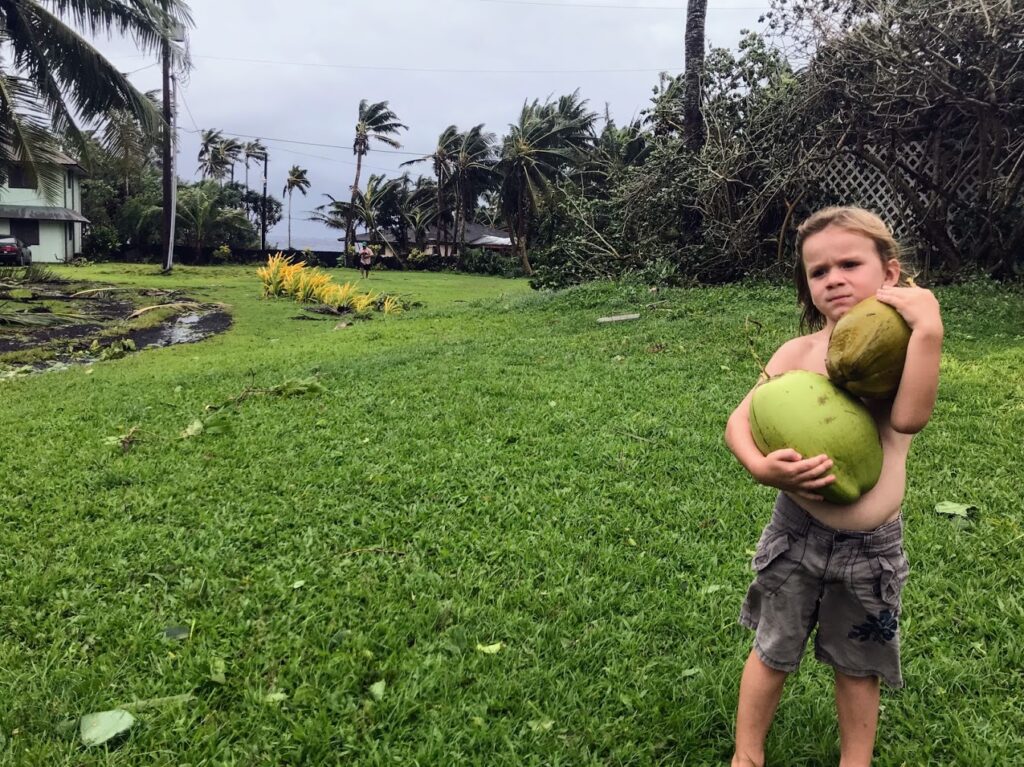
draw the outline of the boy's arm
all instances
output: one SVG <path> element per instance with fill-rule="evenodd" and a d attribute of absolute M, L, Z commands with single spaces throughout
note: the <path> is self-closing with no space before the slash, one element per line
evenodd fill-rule
<path fill-rule="evenodd" d="M 725 436 L 726 444 L 744 467 L 757 482 L 813 500 L 822 500 L 822 496 L 816 492 L 822 487 L 836 480 L 829 472 L 833 461 L 824 455 L 805 458 L 792 449 L 777 450 L 766 456 L 762 454 L 753 439 L 750 426 L 749 413 L 753 390 L 751 390 L 732 413 L 726 425 Z M 780 374 L 795 367 L 792 363 L 793 349 L 790 342 L 779 349 L 765 368 L 765 374 L 769 376 Z"/>
<path fill-rule="evenodd" d="M 890 424 L 895 431 L 906 434 L 918 433 L 927 424 L 933 410 L 937 395 L 941 349 L 944 333 L 938 302 L 930 291 L 919 287 L 895 288 L 881 288 L 878 293 L 879 300 L 892 306 L 904 317 L 912 331 L 901 381 L 891 409 Z"/>

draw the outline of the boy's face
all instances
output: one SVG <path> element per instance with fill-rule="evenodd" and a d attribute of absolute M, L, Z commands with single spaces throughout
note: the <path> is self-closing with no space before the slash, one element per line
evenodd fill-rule
<path fill-rule="evenodd" d="M 895 285 L 899 279 L 900 269 L 898 260 L 883 261 L 873 240 L 861 234 L 831 225 L 807 238 L 803 241 L 802 258 L 806 278 L 812 302 L 826 319 L 828 325 L 832 325 L 862 299 L 874 296 L 879 287 Z"/>

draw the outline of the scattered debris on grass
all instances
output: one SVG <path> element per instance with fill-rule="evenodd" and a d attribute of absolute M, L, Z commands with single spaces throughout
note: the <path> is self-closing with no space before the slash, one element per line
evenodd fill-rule
<path fill-rule="evenodd" d="M 639 319 L 641 315 L 637 313 L 632 314 L 618 315 L 597 318 L 597 322 L 600 324 L 620 322 L 627 321 L 631 321 Z"/>
<path fill-rule="evenodd" d="M 128 452 L 138 441 L 141 430 L 140 425 L 134 425 L 124 434 L 107 437 L 103 440 L 105 444 L 115 447 L 120 447 L 123 452 Z"/>
<path fill-rule="evenodd" d="M 101 286 L 83 282 L 21 280 L 17 282 L 0 282 L 0 369 L 5 369 L 0 378 L 7 379 L 26 373 L 62 369 L 67 365 L 114 359 L 145 348 L 196 342 L 231 327 L 231 318 L 223 304 L 198 302 L 182 295 L 181 291 L 131 287 Z M 11 367 L 17 367 L 18 375 L 10 375 Z M 150 305 L 154 297 L 164 301 Z"/>
<path fill-rule="evenodd" d="M 88 747 L 102 745 L 127 732 L 137 721 L 131 713 L 122 709 L 115 709 L 106 711 L 87 714 L 81 717 L 79 724 L 79 732 L 82 743 Z"/>
<path fill-rule="evenodd" d="M 177 641 L 183 641 L 188 640 L 192 637 L 194 626 L 194 622 L 190 625 L 180 625 L 176 624 L 167 626 L 164 630 L 163 634 L 165 638 Z"/>

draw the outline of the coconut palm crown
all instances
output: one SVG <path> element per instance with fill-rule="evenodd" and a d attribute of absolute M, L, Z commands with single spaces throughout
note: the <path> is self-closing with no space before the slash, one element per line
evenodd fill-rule
<path fill-rule="evenodd" d="M 374 140 L 394 148 L 400 148 L 400 143 L 393 137 L 401 130 L 407 130 L 407 126 L 399 122 L 397 116 L 388 106 L 388 101 L 370 103 L 364 99 L 360 101 L 353 145 L 353 152 L 356 157 L 356 171 L 352 189 L 352 203 L 355 203 L 356 193 L 359 189 L 362 159 L 370 150 L 370 141 Z M 345 244 L 347 249 L 351 244 L 354 232 L 353 227 L 354 218 L 350 215 L 346 228 Z"/>
<path fill-rule="evenodd" d="M 292 166 L 288 173 L 285 185 L 282 194 L 287 194 L 289 203 L 288 212 L 288 250 L 292 250 L 291 232 L 292 193 L 297 189 L 304 197 L 310 187 L 311 183 L 307 177 L 307 169 L 302 168 L 296 164 Z"/>
<path fill-rule="evenodd" d="M 149 99 L 61 17 L 70 17 L 76 27 L 89 34 L 114 31 L 133 37 L 142 52 L 160 53 L 174 23 L 192 27 L 189 6 L 182 0 L 37 0 L 0 0 L 0 42 L 6 43 L 0 65 L 0 172 L 5 176 L 10 163 L 20 162 L 49 196 L 59 196 L 60 182 L 57 147 L 59 141 L 84 151 L 88 139 L 78 120 L 102 127 L 110 114 L 121 109 L 133 115 L 149 131 L 160 125 L 160 116 Z M 171 44 L 172 55 L 178 65 L 187 65 L 182 48 Z"/>

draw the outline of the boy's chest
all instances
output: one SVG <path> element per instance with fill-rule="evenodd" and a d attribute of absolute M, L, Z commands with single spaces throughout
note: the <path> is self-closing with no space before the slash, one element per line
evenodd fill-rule
<path fill-rule="evenodd" d="M 827 375 L 826 365 L 825 364 L 827 353 L 827 341 L 819 341 L 815 340 L 807 344 L 800 352 L 797 359 L 797 363 L 796 367 L 800 369 Z"/>

